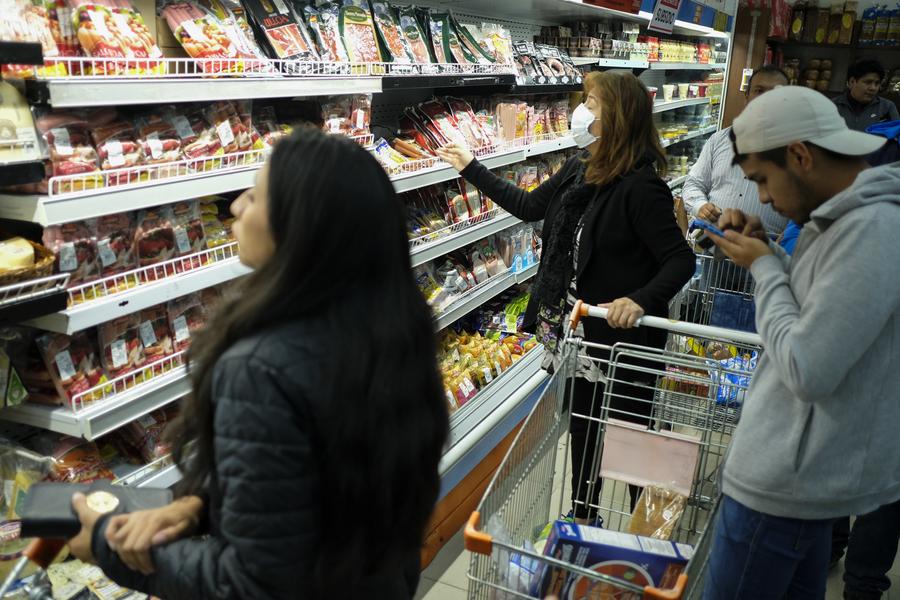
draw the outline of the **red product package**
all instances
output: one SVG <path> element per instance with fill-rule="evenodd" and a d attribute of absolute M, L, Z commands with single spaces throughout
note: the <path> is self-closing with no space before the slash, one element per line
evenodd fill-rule
<path fill-rule="evenodd" d="M 136 133 L 131 123 L 120 120 L 92 130 L 92 137 L 98 153 L 102 171 L 130 168 L 142 164 L 144 160 L 142 148 L 138 142 Z M 122 185 L 139 181 L 143 174 L 137 171 L 122 172 L 106 176 L 107 185 Z"/>
<path fill-rule="evenodd" d="M 177 202 L 171 206 L 172 212 L 172 217 L 176 246 L 176 257 L 192 255 L 206 249 L 206 240 L 202 226 L 199 201 L 195 200 Z M 190 258 L 176 263 L 176 271 L 180 272 L 200 267 L 206 263 L 206 256 L 201 257 L 191 256 Z"/>
<path fill-rule="evenodd" d="M 44 229 L 43 238 L 43 244 L 55 253 L 55 272 L 64 273 L 70 273 L 69 287 L 73 287 L 96 279 L 100 274 L 101 270 L 96 241 L 90 224 L 78 221 L 59 225 L 48 226 Z"/>
<path fill-rule="evenodd" d="M 140 337 L 140 314 L 133 313 L 101 324 L 98 329 L 99 343 L 101 354 L 101 362 L 109 378 L 114 379 L 140 369 L 145 364 L 146 359 Z M 136 378 L 127 378 L 125 383 L 126 387 L 143 381 L 143 375 L 139 374 Z"/>
<path fill-rule="evenodd" d="M 103 372 L 94 342 L 86 331 L 82 331 L 69 336 L 63 334 L 49 333 L 37 338 L 37 344 L 45 364 L 60 398 L 71 404 L 75 397 L 107 381 L 107 377 Z M 98 390 L 81 397 L 81 402 L 87 403 L 101 398 L 104 390 Z"/>
<path fill-rule="evenodd" d="M 211 13 L 190 0 L 167 3 L 160 10 L 160 16 L 165 19 L 173 34 L 190 58 L 201 59 L 199 66 L 203 72 L 212 73 L 231 71 L 238 72 L 243 71 L 243 62 L 235 59 L 252 58 L 252 55 L 242 52 L 237 44 L 229 37 L 226 26 Z"/>
<path fill-rule="evenodd" d="M 224 153 L 215 131 L 206 120 L 201 107 L 193 107 L 186 110 L 180 110 L 174 109 L 166 111 L 164 118 L 174 129 L 181 143 L 182 153 L 185 159 L 189 159 L 210 157 Z M 206 162 L 198 162 L 191 167 L 202 169 Z"/>
<path fill-rule="evenodd" d="M 176 251 L 176 242 L 171 207 L 158 207 L 151 209 L 144 209 L 138 213 L 137 224 L 134 241 L 136 258 L 140 267 L 150 266 L 174 258 Z M 150 281 L 172 274 L 167 270 L 158 269 L 143 274 L 142 279 Z"/>
<path fill-rule="evenodd" d="M 241 119 L 233 103 L 229 101 L 218 101 L 206 108 L 205 113 L 206 121 L 213 127 L 222 149 L 227 154 L 250 150 L 252 146 L 250 132 Z"/>
<path fill-rule="evenodd" d="M 134 216 L 130 213 L 117 213 L 98 217 L 95 222 L 95 230 L 98 258 L 101 269 L 101 277 L 108 277 L 129 271 L 135 268 L 137 263 L 135 258 L 133 241 L 135 232 Z M 136 277 L 132 275 L 111 282 L 112 288 L 107 287 L 107 293 L 116 293 L 135 286 L 138 282 Z"/>
<path fill-rule="evenodd" d="M 194 293 L 171 301 L 167 304 L 167 309 L 170 329 L 173 335 L 175 352 L 180 352 L 189 348 L 191 335 L 205 324 L 207 317 L 207 310 L 201 299 L 200 294 Z"/>
<path fill-rule="evenodd" d="M 86 121 L 74 115 L 54 115 L 55 118 L 38 119 L 38 127 L 45 126 L 41 130 L 48 147 L 52 170 L 52 176 L 80 176 L 59 182 L 53 191 L 58 192 L 76 192 L 103 186 L 103 181 L 99 173 L 100 165 L 98 155 L 93 145 Z"/>
<path fill-rule="evenodd" d="M 27 440 L 28 445 L 38 453 L 52 457 L 54 461 L 54 471 L 51 476 L 51 480 L 68 483 L 89 483 L 97 480 L 106 479 L 110 480 L 114 479 L 114 475 L 107 467 L 103 461 L 98 447 L 96 443 L 77 438 L 51 432 L 46 432 Z"/>
<path fill-rule="evenodd" d="M 165 431 L 169 424 L 177 415 L 177 410 L 170 408 L 152 412 L 128 424 L 120 430 L 121 440 L 136 452 L 145 463 L 150 463 L 169 455 L 171 451 L 170 446 L 162 441 Z"/>
<path fill-rule="evenodd" d="M 181 139 L 173 124 L 164 118 L 162 114 L 151 113 L 137 119 L 136 124 L 137 140 L 143 153 L 145 165 L 155 165 L 176 162 L 182 159 L 182 148 Z M 170 177 L 186 174 L 186 169 L 181 165 L 177 165 L 170 168 L 156 169 L 149 170 L 151 179 Z"/>
<path fill-rule="evenodd" d="M 333 62 L 349 62 L 349 57 L 340 34 L 339 13 L 340 8 L 333 3 L 322 7 L 314 17 L 309 8 L 306 9 L 310 24 L 317 33 L 323 55 L 322 59 Z"/>
<path fill-rule="evenodd" d="M 483 127 L 475 115 L 470 105 L 463 100 L 457 98 L 449 97 L 446 99 L 447 105 L 458 124 L 458 128 L 465 137 L 469 145 L 470 149 L 475 150 L 493 147 L 496 143 L 491 133 Z"/>
<path fill-rule="evenodd" d="M 468 141 L 459 129 L 459 124 L 445 105 L 435 99 L 431 101 L 419 104 L 417 112 L 437 127 L 441 135 L 446 139 L 464 147 L 469 147 Z"/>
<path fill-rule="evenodd" d="M 168 320 L 168 316 L 165 305 L 158 305 L 144 310 L 139 313 L 139 333 L 147 362 L 152 363 L 174 354 L 174 346 Z M 155 371 L 153 375 L 159 375 Z"/>

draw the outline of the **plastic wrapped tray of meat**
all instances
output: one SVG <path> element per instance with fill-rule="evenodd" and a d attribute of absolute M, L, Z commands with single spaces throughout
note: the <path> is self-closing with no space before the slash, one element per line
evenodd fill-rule
<path fill-rule="evenodd" d="M 97 350 L 89 332 L 82 331 L 69 336 L 63 334 L 49 333 L 37 338 L 37 344 L 46 367 L 61 399 L 71 404 L 75 397 L 107 381 L 107 377 L 102 369 Z M 85 402 L 90 402 L 101 398 L 103 393 L 99 390 L 81 398 Z"/>
<path fill-rule="evenodd" d="M 140 337 L 140 317 L 139 313 L 132 313 L 102 324 L 98 328 L 98 334 L 101 362 L 109 378 L 114 379 L 123 375 L 137 371 L 146 363 L 146 359 Z M 138 373 L 132 378 L 126 378 L 125 383 L 126 388 L 144 381 L 144 373 Z"/>
<path fill-rule="evenodd" d="M 192 333 L 204 326 L 207 319 L 207 310 L 202 301 L 200 294 L 194 293 L 171 301 L 167 304 L 167 309 L 170 329 L 173 336 L 175 351 L 180 352 L 188 348 Z"/>
<path fill-rule="evenodd" d="M 106 278 L 128 272 L 137 266 L 134 250 L 135 225 L 133 213 L 118 213 L 99 217 L 95 221 L 95 235 L 98 259 L 101 271 L 99 276 Z M 117 293 L 136 286 L 139 282 L 137 276 L 132 274 L 116 277 L 105 286 L 106 293 Z"/>
<path fill-rule="evenodd" d="M 78 221 L 57 225 L 45 227 L 43 234 L 43 244 L 56 255 L 54 270 L 59 273 L 70 273 L 69 286 L 74 287 L 94 280 L 99 277 L 101 269 L 97 244 L 91 223 Z M 89 288 L 82 299 L 87 300 L 95 298 L 93 290 Z"/>
<path fill-rule="evenodd" d="M 167 206 L 150 209 L 144 209 L 138 213 L 137 224 L 135 232 L 135 252 L 139 267 L 147 267 L 174 258 L 177 246 L 171 208 Z M 171 269 L 155 269 L 142 272 L 141 279 L 144 281 L 153 281 L 172 274 Z"/>

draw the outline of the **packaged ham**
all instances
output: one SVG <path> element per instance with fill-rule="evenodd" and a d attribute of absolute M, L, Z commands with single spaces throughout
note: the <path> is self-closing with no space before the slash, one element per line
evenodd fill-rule
<path fill-rule="evenodd" d="M 87 483 L 104 479 L 113 480 L 114 476 L 104 463 L 96 443 L 77 438 L 51 432 L 44 432 L 28 440 L 28 445 L 35 451 L 53 459 L 54 465 L 52 480 L 67 483 Z"/>
<path fill-rule="evenodd" d="M 444 26 L 439 13 L 429 13 L 428 20 L 428 25 L 430 30 L 431 46 L 436 62 L 440 64 L 447 64 L 451 62 L 451 57 L 445 50 L 446 47 L 444 38 L 445 36 Z"/>
<path fill-rule="evenodd" d="M 491 131 L 484 127 L 475 115 L 471 105 L 467 102 L 458 98 L 448 97 L 446 100 L 447 105 L 458 124 L 458 128 L 469 143 L 469 148 L 473 150 L 481 150 L 493 148 L 497 143 Z"/>
<path fill-rule="evenodd" d="M 139 334 L 147 364 L 156 362 L 174 353 L 173 341 L 169 327 L 167 311 L 165 305 L 158 305 L 144 310 L 139 313 Z M 155 371 L 152 375 L 159 375 Z"/>
<path fill-rule="evenodd" d="M 198 66 L 205 73 L 240 72 L 244 70 L 244 59 L 249 59 L 254 57 L 241 50 L 238 44 L 229 36 L 227 28 L 209 11 L 205 9 L 192 0 L 179 0 L 165 4 L 159 13 L 166 21 L 175 37 L 189 56 L 195 59 L 201 59 Z"/>
<path fill-rule="evenodd" d="M 347 51 L 350 62 L 364 63 L 369 62 L 380 62 L 384 61 L 377 42 L 375 26 L 371 14 L 371 8 L 368 0 L 342 0 L 342 4 L 339 14 L 339 21 L 341 36 Z"/>
<path fill-rule="evenodd" d="M 55 254 L 55 272 L 64 273 L 70 273 L 69 286 L 73 287 L 97 279 L 101 271 L 98 248 L 90 223 L 76 221 L 59 225 L 54 225 L 46 227 L 43 234 L 43 244 Z M 94 298 L 94 291 L 89 287 L 84 296 L 85 300 Z"/>
<path fill-rule="evenodd" d="M 252 140 L 250 132 L 241 119 L 234 104 L 230 101 L 217 101 L 207 107 L 204 112 L 205 119 L 212 127 L 219 142 L 222 151 L 226 154 L 249 151 L 252 147 Z"/>
<path fill-rule="evenodd" d="M 197 106 L 184 110 L 171 109 L 164 113 L 164 118 L 174 129 L 180 141 L 182 153 L 185 159 L 202 159 L 220 155 L 224 152 L 218 135 L 213 127 L 206 121 L 202 107 Z M 206 170 L 214 167 L 216 161 L 198 160 L 187 164 L 189 169 Z"/>
<path fill-rule="evenodd" d="M 94 341 L 87 332 L 82 331 L 69 336 L 63 334 L 49 333 L 37 338 L 37 344 L 42 357 L 60 398 L 66 403 L 72 404 L 76 396 L 106 382 L 107 378 L 102 369 Z M 80 397 L 78 406 L 72 408 L 80 408 L 80 403 L 88 403 L 101 398 L 104 392 L 100 389 Z"/>
<path fill-rule="evenodd" d="M 440 23 L 441 41 L 443 45 L 443 53 L 445 57 L 453 60 L 447 62 L 454 62 L 460 64 L 473 64 L 477 62 L 476 57 L 470 53 L 468 49 L 462 45 L 457 34 L 449 13 L 443 12 L 432 12 L 432 21 L 437 21 Z"/>
<path fill-rule="evenodd" d="M 110 379 L 114 379 L 138 370 L 145 364 L 146 359 L 140 337 L 140 316 L 137 312 L 103 323 L 98 328 L 98 333 L 101 363 Z M 135 377 L 128 377 L 124 379 L 125 388 L 141 382 L 144 378 L 142 373 L 138 373 Z"/>
<path fill-rule="evenodd" d="M 418 105 L 417 111 L 426 118 L 439 130 L 441 135 L 446 139 L 461 146 L 466 147 L 470 146 L 469 142 L 459 128 L 459 124 L 451 113 L 447 106 L 436 100 L 432 100 Z"/>
<path fill-rule="evenodd" d="M 386 57 L 393 62 L 400 63 L 416 62 L 416 58 L 406 38 L 401 30 L 399 22 L 394 14 L 394 10 L 387 2 L 376 0 L 372 2 L 372 10 L 379 35 L 390 56 Z"/>
<path fill-rule="evenodd" d="M 432 63 L 432 58 L 428 46 L 427 38 L 417 18 L 414 7 L 401 7 L 399 10 L 399 23 L 401 31 L 416 62 L 422 64 Z"/>
<path fill-rule="evenodd" d="M 143 150 L 137 139 L 137 135 L 131 122 L 119 120 L 112 123 L 92 129 L 92 138 L 98 153 L 101 169 L 105 171 L 110 170 L 127 169 L 143 164 L 144 160 Z M 112 186 L 133 183 L 147 179 L 147 173 L 131 170 L 123 172 L 116 171 L 105 176 L 106 185 Z"/>
<path fill-rule="evenodd" d="M 103 186 L 103 179 L 100 175 L 98 154 L 93 146 L 87 123 L 79 116 L 72 114 L 56 114 L 51 117 L 38 118 L 37 125 L 48 145 L 52 176 L 59 177 L 71 176 L 71 178 L 62 179 L 54 183 L 54 192 L 62 193 L 83 191 Z"/>
<path fill-rule="evenodd" d="M 349 62 L 349 56 L 340 32 L 340 6 L 335 3 L 330 3 L 321 7 L 317 10 L 311 7 L 307 7 L 307 18 L 317 37 L 323 60 L 334 62 Z"/>
<path fill-rule="evenodd" d="M 243 0 L 251 20 L 255 23 L 257 30 L 262 33 L 269 56 L 274 59 L 308 61 L 319 59 L 303 22 L 288 6 L 288 0 Z"/>
<path fill-rule="evenodd" d="M 171 205 L 172 213 L 172 221 L 176 244 L 176 256 L 180 257 L 193 255 L 206 249 L 206 241 L 201 221 L 199 200 L 190 200 L 176 203 Z M 201 257 L 192 256 L 188 259 L 178 261 L 175 266 L 177 272 L 189 270 L 203 266 L 208 261 L 205 255 Z"/>
<path fill-rule="evenodd" d="M 153 265 L 174 258 L 177 249 L 171 207 L 165 206 L 141 210 L 138 214 L 134 245 L 136 257 L 140 267 Z M 142 279 L 152 281 L 173 274 L 168 270 L 158 269 L 141 274 Z"/>
<path fill-rule="evenodd" d="M 199 294 L 195 293 L 170 301 L 167 306 L 167 310 L 170 330 L 173 336 L 175 352 L 180 352 L 187 349 L 190 344 L 191 335 L 205 324 L 207 317 L 207 311 Z"/>
<path fill-rule="evenodd" d="M 100 276 L 104 278 L 109 277 L 132 270 L 136 267 L 137 263 L 134 252 L 134 245 L 135 225 L 132 213 L 117 213 L 98 217 L 95 222 L 95 235 L 98 259 L 100 266 Z M 136 276 L 133 275 L 113 278 L 105 287 L 107 293 L 117 293 L 135 286 L 139 283 Z"/>

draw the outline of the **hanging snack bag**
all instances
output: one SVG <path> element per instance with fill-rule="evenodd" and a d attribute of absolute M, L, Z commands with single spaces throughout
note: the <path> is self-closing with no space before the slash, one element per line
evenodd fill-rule
<path fill-rule="evenodd" d="M 135 233 L 135 225 L 132 213 L 116 213 L 109 215 L 104 215 L 95 219 L 94 228 L 98 259 L 101 271 L 100 275 L 104 278 L 109 277 L 132 270 L 136 267 L 133 242 Z M 117 277 L 105 285 L 106 293 L 117 293 L 138 285 L 138 281 L 135 275 Z"/>
<path fill-rule="evenodd" d="M 168 316 L 165 305 L 158 305 L 144 310 L 139 313 L 139 334 L 147 364 L 156 362 L 175 353 L 168 321 Z M 154 367 L 153 376 L 161 374 L 162 370 L 158 367 Z"/>
<path fill-rule="evenodd" d="M 98 153 L 101 169 L 105 171 L 123 169 L 134 167 L 143 163 L 143 151 L 137 140 L 137 135 L 131 123 L 120 120 L 92 130 L 92 137 Z M 147 172 L 129 171 L 127 172 L 117 172 L 105 176 L 106 184 L 110 186 L 133 183 L 147 179 Z"/>
<path fill-rule="evenodd" d="M 100 274 L 100 264 L 98 258 L 98 250 L 91 226 L 87 223 L 78 221 L 57 225 L 45 227 L 43 235 L 43 244 L 56 255 L 54 270 L 59 273 L 70 273 L 69 287 L 73 287 L 97 279 Z M 93 291 L 89 288 L 89 295 L 86 299 L 93 299 Z"/>
<path fill-rule="evenodd" d="M 263 36 L 269 51 L 269 56 L 274 59 L 307 61 L 314 60 L 318 58 L 305 31 L 305 26 L 288 7 L 285 0 L 244 0 L 244 4 L 257 29 Z"/>
<path fill-rule="evenodd" d="M 143 210 L 138 213 L 134 244 L 136 257 L 140 267 L 150 266 L 171 259 L 175 256 L 177 246 L 175 236 L 171 207 L 165 206 Z M 172 274 L 170 269 L 152 271 L 141 274 L 142 280 L 152 281 Z"/>
<path fill-rule="evenodd" d="M 137 370 L 145 364 L 146 359 L 140 337 L 140 316 L 137 312 L 101 324 L 98 328 L 98 332 L 101 362 L 109 378 L 114 379 Z M 125 378 L 125 388 L 143 381 L 143 374 L 139 374 L 134 377 Z"/>
<path fill-rule="evenodd" d="M 401 63 L 416 62 L 416 58 L 406 38 L 401 30 L 400 25 L 394 14 L 393 9 L 388 3 L 376 0 L 372 4 L 372 10 L 377 28 L 384 47 L 387 51 L 387 56 L 392 62 Z"/>
<path fill-rule="evenodd" d="M 37 338 L 37 344 L 45 364 L 60 398 L 69 403 L 77 396 L 107 381 L 107 377 L 102 370 L 95 344 L 87 332 L 82 331 L 69 336 L 63 334 L 49 333 Z M 80 399 L 85 403 L 99 399 L 102 395 L 103 390 L 98 390 Z"/>
<path fill-rule="evenodd" d="M 173 217 L 173 223 L 176 245 L 176 256 L 183 256 L 192 255 L 206 249 L 206 241 L 201 222 L 199 201 L 195 200 L 177 202 L 171 206 Z M 176 262 L 176 272 L 198 268 L 206 264 L 208 257 L 204 255 L 203 257 L 193 256 L 189 259 Z"/>
<path fill-rule="evenodd" d="M 340 31 L 351 62 L 361 63 L 374 62 L 382 62 L 383 58 L 378 45 L 375 27 L 371 14 L 371 9 L 368 0 L 343 0 L 340 10 Z"/>
<path fill-rule="evenodd" d="M 180 352 L 186 350 L 190 343 L 191 334 L 203 326 L 206 322 L 207 312 L 202 302 L 199 294 L 195 293 L 170 301 L 167 306 L 167 310 L 170 330 L 173 336 L 175 352 Z"/>
<path fill-rule="evenodd" d="M 416 16 L 415 8 L 411 7 L 401 7 L 399 10 L 399 23 L 401 31 L 407 43 L 414 60 L 416 63 L 427 64 L 432 62 L 432 57 L 428 47 L 428 41 Z"/>

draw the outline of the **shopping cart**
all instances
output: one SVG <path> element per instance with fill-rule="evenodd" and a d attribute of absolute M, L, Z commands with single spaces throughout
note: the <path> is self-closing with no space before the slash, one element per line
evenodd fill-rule
<path fill-rule="evenodd" d="M 464 531 L 466 548 L 471 551 L 469 599 L 536 598 L 540 574 L 551 569 L 565 573 L 581 592 L 558 600 L 664 598 L 671 599 L 690 598 L 700 594 L 711 536 L 705 534 L 718 506 L 717 471 L 724 457 L 738 410 L 761 350 L 759 338 L 756 334 L 693 323 L 650 317 L 641 318 L 639 326 L 666 329 L 669 333 L 665 350 L 622 343 L 606 347 L 571 336 L 581 317 L 605 318 L 606 310 L 577 302 L 562 347 L 562 361 L 524 423 Z M 673 589 L 655 589 L 541 554 L 539 547 L 548 525 L 569 510 L 571 486 L 578 486 L 575 503 L 603 520 L 604 529 L 628 532 L 632 511 L 629 495 L 652 483 L 683 494 L 683 513 L 672 531 L 672 540 L 694 545 L 692 558 Z M 574 376 L 580 360 L 597 363 L 605 374 L 605 381 L 593 384 L 589 407 L 572 400 L 576 383 Z M 580 444 L 585 453 L 573 453 L 578 466 L 570 465 L 571 431 L 585 428 L 594 444 Z M 570 483 L 572 472 L 589 475 Z M 581 461 L 588 461 L 589 470 L 582 470 Z"/>

